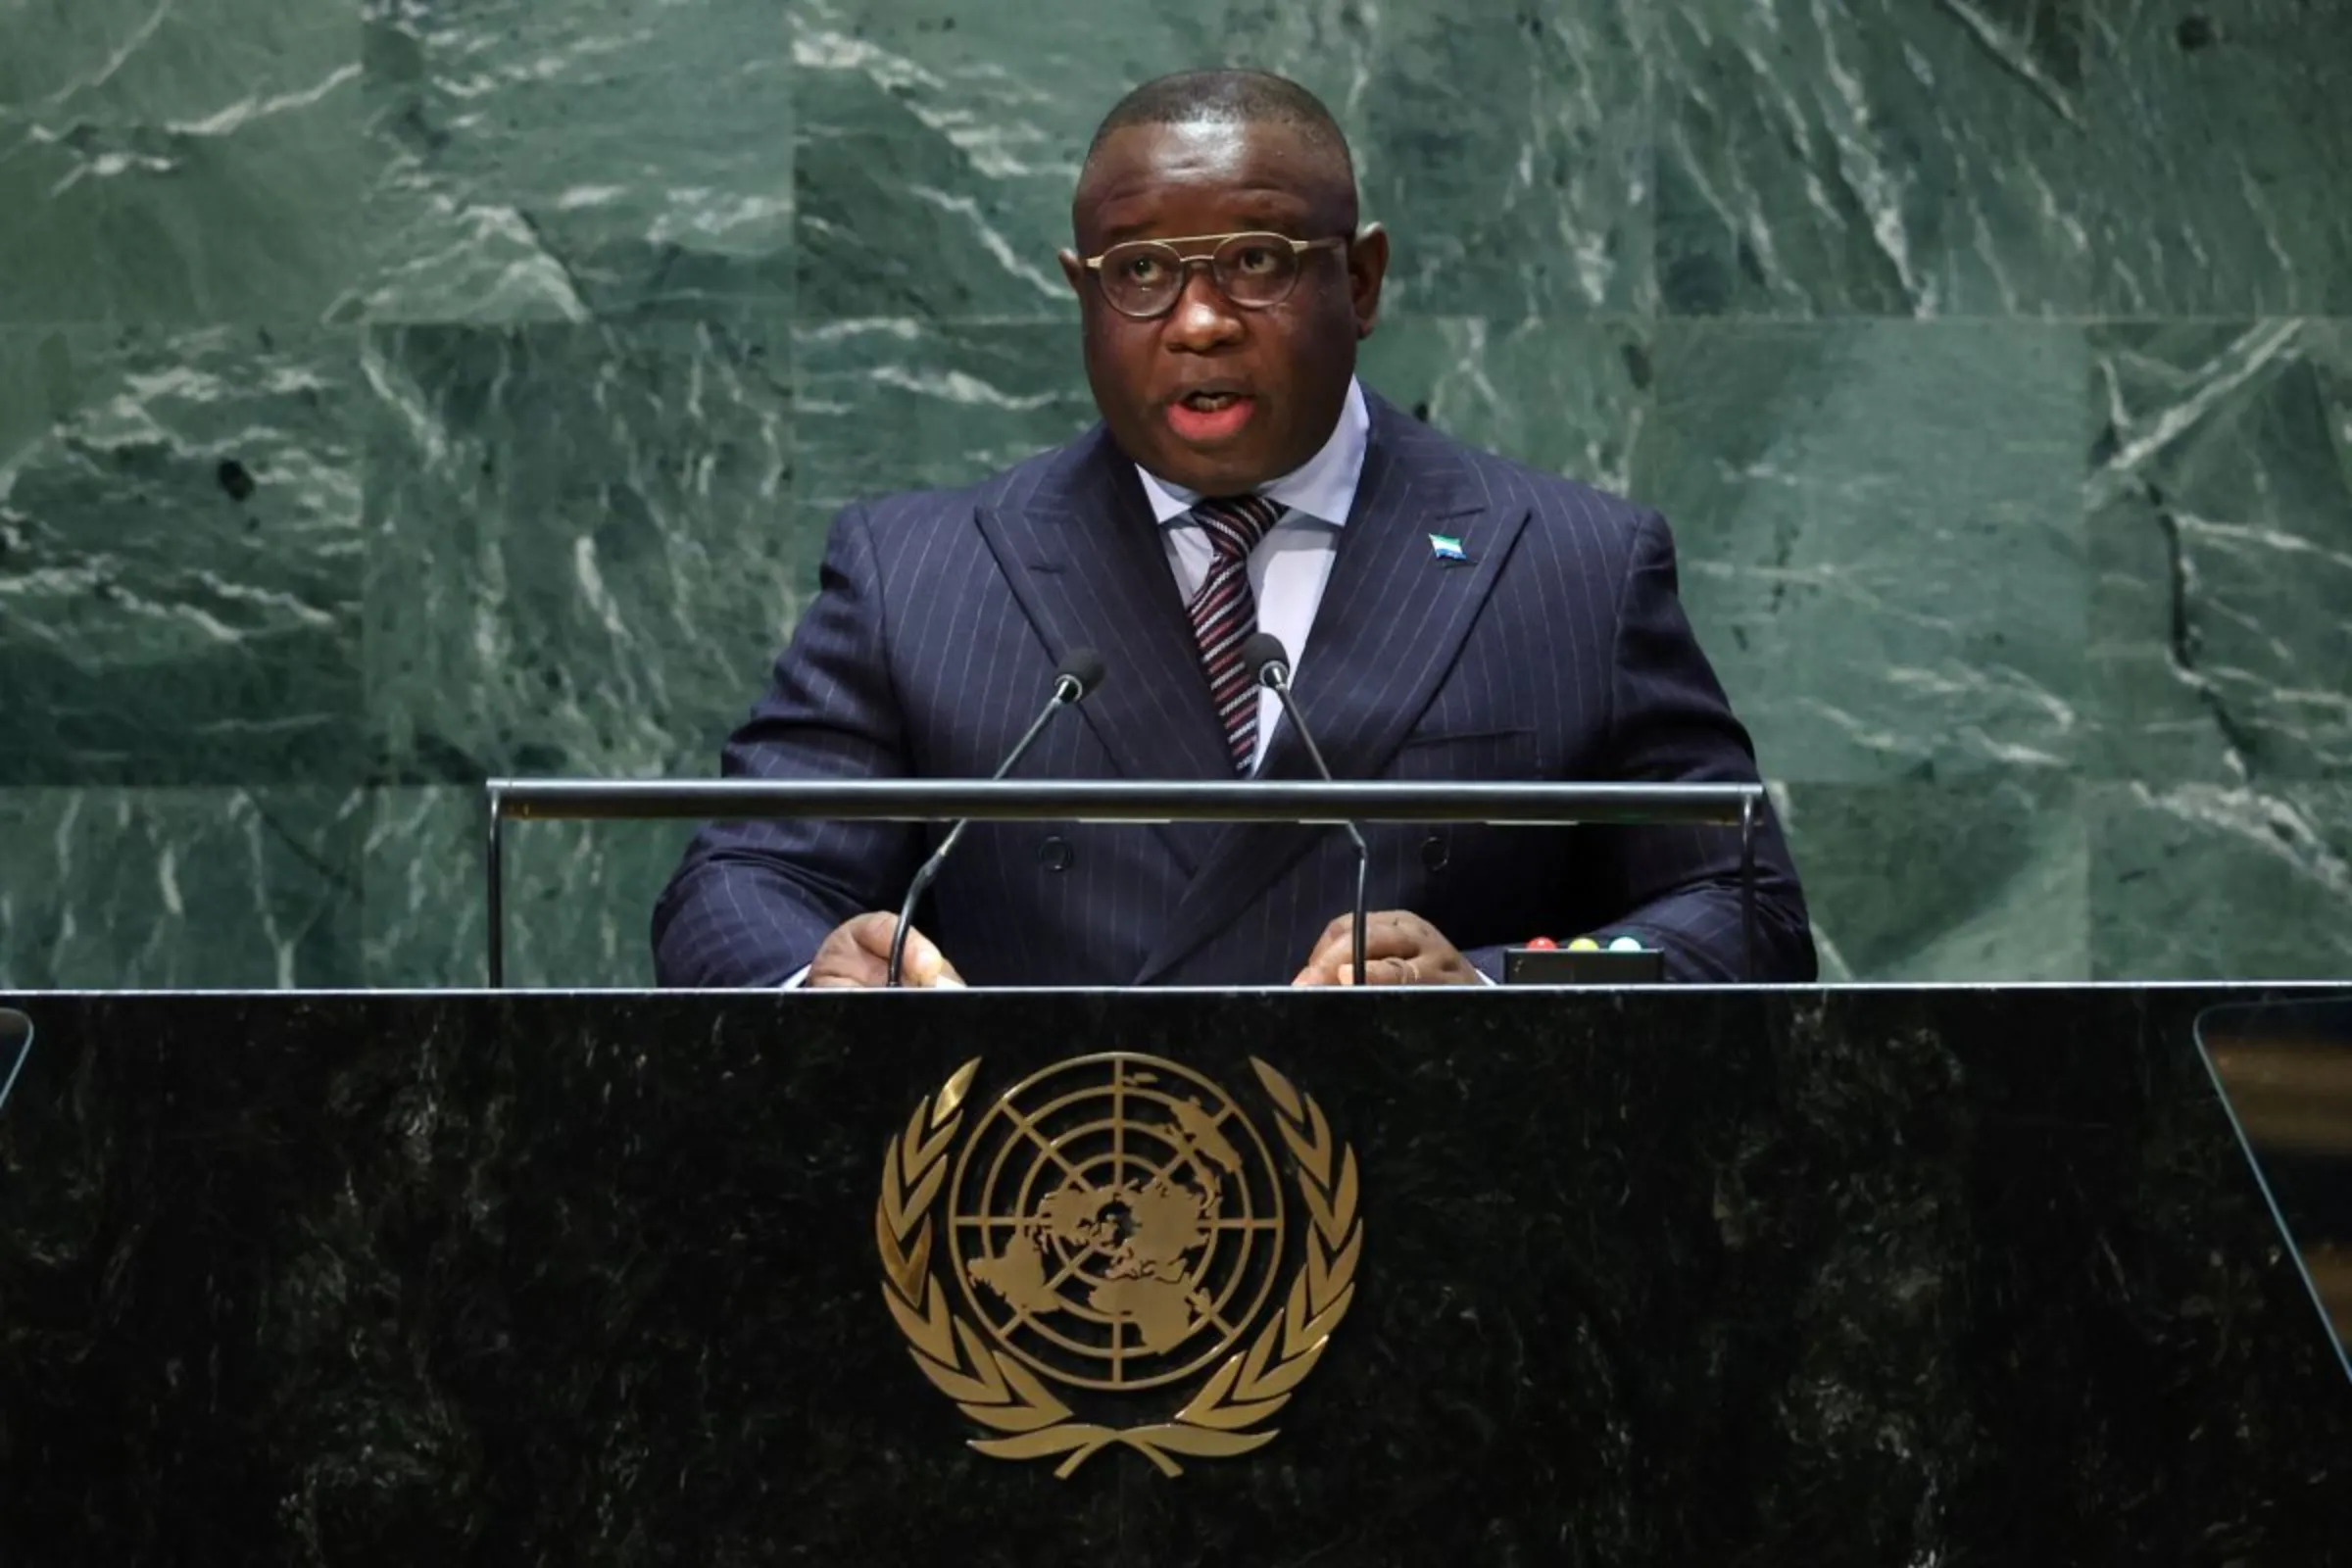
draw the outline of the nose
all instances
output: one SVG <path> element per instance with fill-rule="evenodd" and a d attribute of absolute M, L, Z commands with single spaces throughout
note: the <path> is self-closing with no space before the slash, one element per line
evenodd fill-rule
<path fill-rule="evenodd" d="M 1194 258 L 1202 265 L 1186 265 L 1185 278 L 1176 302 L 1171 307 L 1163 336 L 1171 346 L 1191 352 L 1205 352 L 1238 340 L 1245 330 L 1239 312 L 1215 282 L 1204 258 Z"/>

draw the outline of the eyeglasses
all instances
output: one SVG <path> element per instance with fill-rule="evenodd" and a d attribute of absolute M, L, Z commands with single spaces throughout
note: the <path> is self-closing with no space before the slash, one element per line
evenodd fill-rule
<path fill-rule="evenodd" d="M 1304 253 L 1347 246 L 1345 235 L 1302 242 L 1270 232 L 1242 233 L 1123 242 L 1082 263 L 1095 275 L 1104 298 L 1115 309 L 1131 318 L 1152 318 L 1168 313 L 1182 293 L 1193 266 L 1206 266 L 1215 284 L 1234 305 L 1251 309 L 1271 308 L 1289 296 L 1298 281 Z M 1212 244 L 1215 249 L 1205 254 L 1183 255 L 1175 247 Z"/>

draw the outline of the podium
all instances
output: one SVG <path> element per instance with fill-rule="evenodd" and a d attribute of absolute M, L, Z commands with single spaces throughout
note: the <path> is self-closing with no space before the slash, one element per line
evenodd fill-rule
<path fill-rule="evenodd" d="M 56 1564 L 767 1563 L 2332 1563 L 2352 1553 L 2352 1388 L 2194 1044 L 2195 1021 L 2215 1004 L 2304 994 L 2277 987 L 840 994 L 37 995 L 11 999 L 39 1036 L 0 1128 L 0 1561 Z"/>

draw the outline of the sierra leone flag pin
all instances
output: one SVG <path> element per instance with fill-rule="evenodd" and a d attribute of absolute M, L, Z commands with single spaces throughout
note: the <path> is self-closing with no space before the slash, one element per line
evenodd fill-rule
<path fill-rule="evenodd" d="M 1432 533 L 1428 536 L 1433 552 L 1433 559 L 1442 562 L 1469 563 L 1469 559 L 1459 537 Z"/>

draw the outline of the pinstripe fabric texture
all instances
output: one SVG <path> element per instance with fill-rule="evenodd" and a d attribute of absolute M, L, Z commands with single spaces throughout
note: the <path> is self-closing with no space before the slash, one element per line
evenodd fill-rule
<path fill-rule="evenodd" d="M 1257 751 L 1258 688 L 1242 661 L 1241 646 L 1256 629 L 1256 611 L 1248 571 L 1250 554 L 1280 519 L 1283 508 L 1254 496 L 1203 500 L 1191 511 L 1210 538 L 1213 554 L 1209 570 L 1187 609 L 1213 705 L 1237 773 L 1248 775 Z"/>
<path fill-rule="evenodd" d="M 1376 398 L 1363 476 L 1319 609 L 1298 697 L 1337 777 L 1407 780 L 1753 781 L 1755 760 L 1681 609 L 1666 520 L 1627 502 L 1459 445 Z M 964 491 L 902 495 L 848 509 L 833 525 L 817 595 L 722 761 L 727 777 L 987 777 L 1036 710 L 1062 656 L 1091 645 L 1106 660 L 1107 682 L 1045 735 L 1018 771 L 1028 778 L 1229 779 L 1234 765 L 1183 603 L 1134 470 L 1101 428 Z M 1353 853 L 1336 830 L 1266 824 L 975 824 L 917 916 L 972 984 L 1284 984 L 1328 921 L 1351 904 Z M 1373 906 L 1415 909 L 1494 975 L 1502 946 L 1536 935 L 1633 934 L 1663 950 L 1676 979 L 1737 979 L 1740 963 L 1738 833 L 1709 828 L 1546 829 L 1366 824 Z M 669 986 L 771 986 L 806 964 L 828 930 L 858 912 L 894 906 L 939 830 L 890 823 L 713 823 L 699 835 L 654 912 L 657 969 Z M 1815 960 L 1800 889 L 1777 826 L 1759 844 L 1759 911 L 1765 978 L 1812 979 Z M 1304 751 L 1286 724 L 1266 748 L 1261 777 L 1311 777 Z M 1433 560 L 1431 531 L 1460 539 L 1464 561 Z"/>

